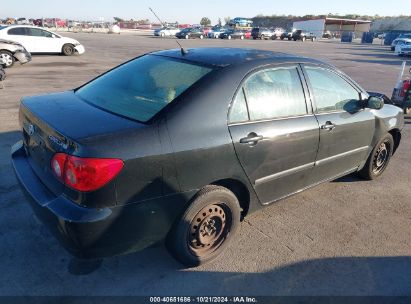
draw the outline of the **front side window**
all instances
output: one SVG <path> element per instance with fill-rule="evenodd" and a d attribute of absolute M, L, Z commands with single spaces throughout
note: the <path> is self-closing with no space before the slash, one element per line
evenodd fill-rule
<path fill-rule="evenodd" d="M 86 101 L 110 112 L 143 122 L 147 121 L 160 111 L 168 104 L 172 102 L 185 91 L 204 76 L 212 71 L 211 68 L 181 61 L 166 57 L 151 55 L 145 55 L 129 62 L 109 72 L 87 84 L 76 91 L 76 94 Z"/>
<path fill-rule="evenodd" d="M 317 113 L 320 113 L 344 110 L 349 103 L 352 102 L 357 103 L 359 99 L 359 92 L 344 79 L 332 71 L 316 67 L 305 67 L 312 89 L 317 109 Z"/>
<path fill-rule="evenodd" d="M 52 33 L 49 32 L 41 29 L 33 28 L 28 28 L 28 31 L 30 36 L 41 37 L 45 37 L 50 38 L 52 37 Z"/>
<path fill-rule="evenodd" d="M 305 115 L 307 111 L 305 98 L 300 78 L 296 67 L 282 68 L 260 71 L 248 78 L 244 85 L 244 89 L 249 111 L 250 119 L 255 120 Z"/>

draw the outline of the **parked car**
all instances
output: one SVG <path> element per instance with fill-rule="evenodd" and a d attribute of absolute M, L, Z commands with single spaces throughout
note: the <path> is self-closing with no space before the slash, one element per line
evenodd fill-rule
<path fill-rule="evenodd" d="M 179 31 L 180 33 L 180 29 L 178 29 L 174 27 L 165 27 L 158 29 L 154 30 L 154 36 L 167 37 L 172 36 L 174 37 Z"/>
<path fill-rule="evenodd" d="M 245 38 L 245 34 L 243 31 L 234 29 L 231 29 L 227 31 L 220 34 L 219 38 L 222 39 L 229 39 L 227 40 L 235 39 L 239 39 L 243 40 Z"/>
<path fill-rule="evenodd" d="M 262 40 L 266 39 L 270 39 L 274 34 L 273 30 L 266 28 L 260 27 L 256 27 L 252 29 L 251 34 L 251 35 L 254 40 L 256 39 L 260 39 Z"/>
<path fill-rule="evenodd" d="M 411 33 L 406 33 L 408 34 L 400 34 L 398 38 L 394 39 L 391 44 L 391 51 L 395 51 L 395 48 L 398 43 L 402 42 L 407 39 L 411 39 Z"/>
<path fill-rule="evenodd" d="M 17 42 L 24 46 L 26 50 L 32 54 L 35 53 L 61 53 L 68 56 L 76 54 L 83 54 L 85 51 L 84 46 L 80 44 L 77 40 L 71 38 L 65 37 L 47 30 L 33 26 L 16 25 L 14 26 L 6 26 L 0 27 L 0 38 Z"/>
<path fill-rule="evenodd" d="M 291 40 L 292 40 L 293 31 L 287 31 L 289 32 L 284 32 L 280 37 L 281 41 L 282 40 L 286 39 L 290 41 Z"/>
<path fill-rule="evenodd" d="M 395 49 L 395 54 L 399 56 L 404 56 L 411 55 L 411 39 L 403 39 L 397 42 Z"/>
<path fill-rule="evenodd" d="M 322 38 L 329 39 L 333 38 L 333 33 L 332 35 L 331 31 L 325 31 L 322 36 Z"/>
<path fill-rule="evenodd" d="M 16 60 L 17 61 L 21 63 L 19 64 L 24 64 L 30 62 L 31 60 L 31 54 L 20 44 L 12 41 L 0 39 L 0 58 L 2 62 L 1 65 L 5 68 L 12 67 Z"/>
<path fill-rule="evenodd" d="M 371 97 L 355 82 L 333 66 L 313 59 L 261 50 L 226 48 L 199 48 L 187 50 L 168 50 L 146 54 L 117 67 L 76 89 L 59 93 L 23 98 L 20 105 L 19 117 L 23 138 L 11 148 L 11 159 L 18 180 L 38 218 L 44 223 L 71 253 L 82 258 L 102 257 L 139 250 L 165 239 L 167 248 L 176 259 L 188 266 L 196 266 L 217 258 L 237 232 L 241 220 L 253 212 L 281 199 L 324 182 L 355 172 L 367 179 L 375 179 L 383 173 L 400 142 L 404 119 L 401 108 L 385 104 L 381 98 Z"/>
<path fill-rule="evenodd" d="M 23 17 L 24 18 L 18 18 L 16 21 L 17 24 L 22 25 L 32 25 L 32 23 L 30 21 Z"/>
<path fill-rule="evenodd" d="M 292 35 L 292 39 L 295 41 L 300 40 L 304 42 L 304 41 L 309 40 L 314 41 L 317 39 L 315 35 L 313 33 L 301 30 L 295 30 Z"/>
<path fill-rule="evenodd" d="M 221 27 L 215 27 L 211 29 L 212 30 L 208 32 L 208 38 L 219 38 L 220 34 L 226 31 L 228 29 Z"/>
<path fill-rule="evenodd" d="M 281 37 L 285 31 L 283 28 L 276 28 L 274 29 L 273 30 L 273 35 L 271 37 L 272 40 L 281 39 Z"/>
<path fill-rule="evenodd" d="M 182 30 L 175 35 L 177 38 L 182 39 L 198 38 L 202 39 L 205 37 L 201 28 L 186 28 Z"/>

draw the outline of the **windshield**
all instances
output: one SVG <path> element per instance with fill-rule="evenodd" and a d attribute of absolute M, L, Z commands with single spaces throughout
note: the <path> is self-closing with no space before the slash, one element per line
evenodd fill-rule
<path fill-rule="evenodd" d="M 143 122 L 146 122 L 200 79 L 211 71 L 211 68 L 175 60 L 171 58 L 153 55 L 145 55 L 127 63 L 109 72 L 87 84 L 76 91 L 76 94 L 86 101 L 110 112 Z"/>

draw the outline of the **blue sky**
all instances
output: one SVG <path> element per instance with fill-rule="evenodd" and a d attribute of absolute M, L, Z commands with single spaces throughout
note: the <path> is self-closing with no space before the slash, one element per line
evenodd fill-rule
<path fill-rule="evenodd" d="M 112 21 L 113 15 L 128 19 L 145 19 L 156 20 L 147 7 L 152 7 L 163 20 L 170 22 L 178 21 L 182 23 L 199 23 L 201 17 L 206 16 L 210 18 L 212 23 L 216 23 L 219 17 L 223 18 L 229 16 L 233 18 L 238 16 L 245 17 L 252 17 L 258 14 L 285 14 L 300 15 L 337 13 L 342 14 L 351 13 L 372 15 L 376 14 L 393 16 L 402 14 L 411 16 L 411 5 L 409 0 L 382 0 L 378 1 L 364 0 L 339 0 L 335 1 L 319 0 L 304 1 L 298 0 L 279 1 L 269 0 L 240 0 L 234 1 L 218 0 L 140 0 L 121 0 L 117 1 L 109 0 L 92 1 L 88 0 L 70 0 L 66 1 L 44 0 L 39 1 L 29 0 L 10 1 L 2 0 L 0 7 L 0 18 L 13 17 L 39 18 L 44 17 L 55 17 L 79 20 L 98 20 L 102 19 Z"/>

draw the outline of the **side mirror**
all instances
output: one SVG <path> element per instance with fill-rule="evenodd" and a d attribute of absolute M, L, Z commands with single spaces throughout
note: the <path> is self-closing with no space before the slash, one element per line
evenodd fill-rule
<path fill-rule="evenodd" d="M 367 107 L 371 109 L 379 110 L 383 108 L 384 104 L 384 102 L 383 98 L 380 97 L 370 96 L 367 101 Z"/>

